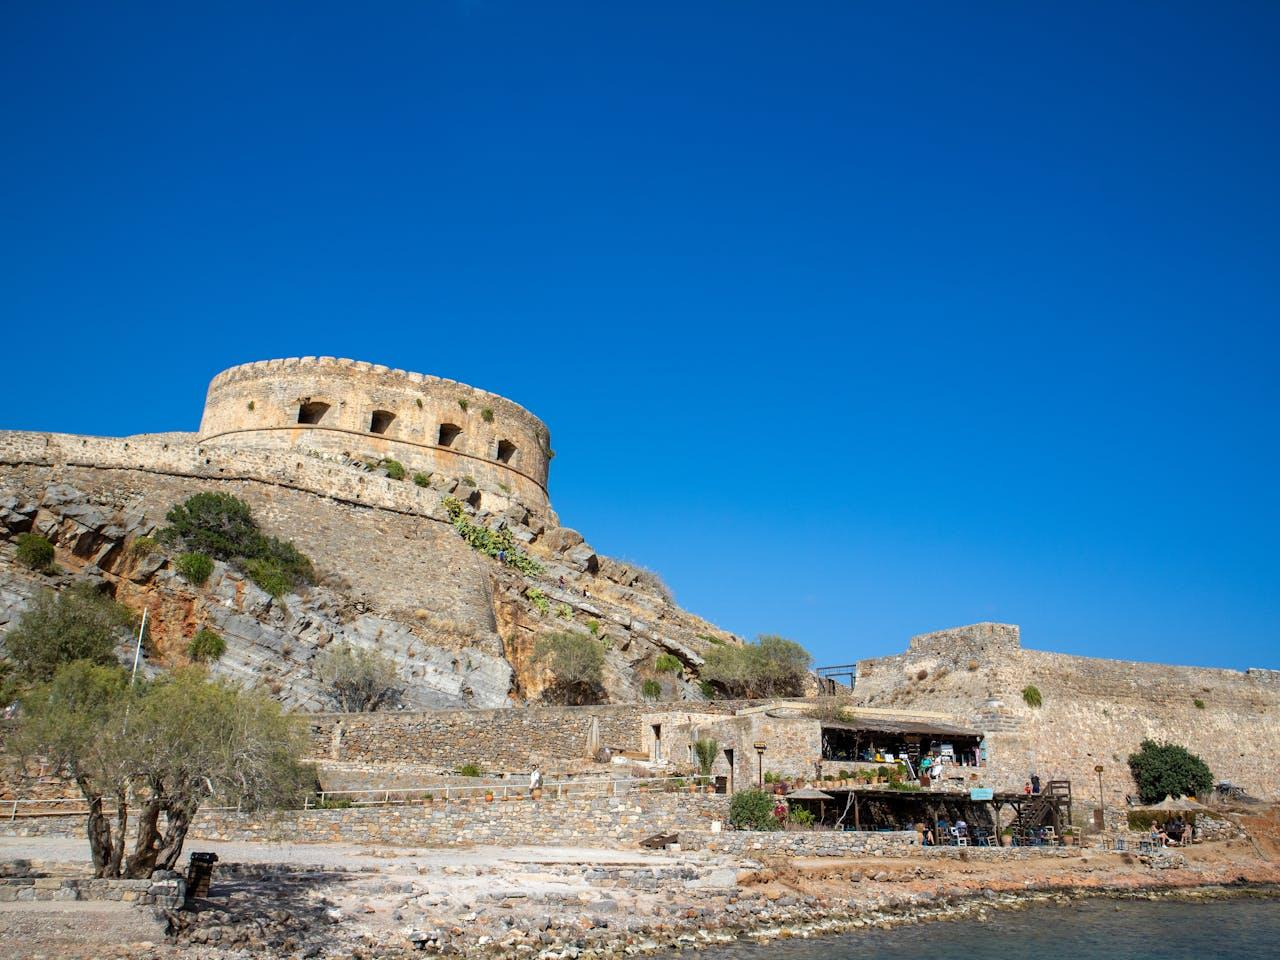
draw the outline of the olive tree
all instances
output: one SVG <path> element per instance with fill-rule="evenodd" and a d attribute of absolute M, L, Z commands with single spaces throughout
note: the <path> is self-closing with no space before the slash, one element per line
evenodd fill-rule
<path fill-rule="evenodd" d="M 393 661 L 374 649 L 357 649 L 346 643 L 329 645 L 316 659 L 315 671 L 325 693 L 337 709 L 344 712 L 371 712 L 397 705 L 405 689 Z"/>
<path fill-rule="evenodd" d="M 87 830 L 96 877 L 147 878 L 156 869 L 172 869 L 179 859 L 189 827 L 201 804 L 212 797 L 224 804 L 251 808 L 284 805 L 297 797 L 314 776 L 299 760 L 306 748 L 306 732 L 271 699 L 210 680 L 200 668 L 188 668 L 156 681 L 132 686 L 124 669 L 78 661 L 62 667 L 49 682 L 34 689 L 24 701 L 23 718 L 14 739 L 14 748 L 29 756 L 39 755 L 71 775 L 89 804 Z M 132 852 L 125 857 L 125 837 L 132 812 L 137 813 L 137 836 Z M 114 826 L 104 810 L 107 800 L 115 805 Z"/>

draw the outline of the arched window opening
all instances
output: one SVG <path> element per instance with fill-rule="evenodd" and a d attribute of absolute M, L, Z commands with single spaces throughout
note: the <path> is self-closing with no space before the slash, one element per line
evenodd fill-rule
<path fill-rule="evenodd" d="M 372 433 L 379 434 L 385 434 L 395 418 L 395 414 L 389 411 L 383 410 L 376 410 L 372 413 L 369 431 Z"/>
<path fill-rule="evenodd" d="M 298 424 L 319 424 L 331 406 L 325 402 L 306 400 L 300 404 L 297 419 Z"/>
<path fill-rule="evenodd" d="M 497 460 L 503 463 L 511 463 L 517 451 L 516 446 L 508 440 L 504 439 L 498 442 L 497 449 Z"/>
<path fill-rule="evenodd" d="M 461 427 L 450 423 L 442 423 L 439 428 L 438 438 L 438 442 L 440 446 L 448 447 L 452 446 L 462 432 Z"/>

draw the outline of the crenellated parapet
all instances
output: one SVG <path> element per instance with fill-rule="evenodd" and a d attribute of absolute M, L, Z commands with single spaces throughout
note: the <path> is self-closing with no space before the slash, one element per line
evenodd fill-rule
<path fill-rule="evenodd" d="M 551 439 L 546 425 L 523 407 L 503 397 L 455 381 L 359 361 L 329 357 L 305 357 L 252 362 L 231 368 L 212 378 L 199 434 L 201 444 L 286 450 L 305 448 L 333 454 L 400 461 L 409 471 L 472 477 L 489 486 L 500 486 L 531 505 L 546 506 Z"/>

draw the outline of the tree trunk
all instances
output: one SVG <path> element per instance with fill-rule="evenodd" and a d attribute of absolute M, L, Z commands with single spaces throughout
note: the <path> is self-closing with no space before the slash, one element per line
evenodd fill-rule
<path fill-rule="evenodd" d="M 199 798 L 193 795 L 174 799 L 167 807 L 167 825 L 156 856 L 155 868 L 160 869 L 173 870 L 182 850 L 189 827 L 198 809 Z"/>
<path fill-rule="evenodd" d="M 105 877 L 119 877 L 121 873 L 121 867 L 124 855 L 125 839 L 128 817 L 127 797 L 124 791 L 117 791 L 115 798 L 117 806 L 117 818 L 116 831 L 110 846 L 110 859 Z"/>
<path fill-rule="evenodd" d="M 158 817 L 165 803 L 160 796 L 153 794 L 147 801 L 139 817 L 138 832 L 133 853 L 129 858 L 125 867 L 125 876 L 130 879 L 148 879 L 154 870 L 160 841 L 158 825 Z"/>
<path fill-rule="evenodd" d="M 91 790 L 87 778 L 77 776 L 77 783 L 88 803 L 89 807 L 86 824 L 88 838 L 91 850 L 95 878 L 102 878 L 115 875 L 107 873 L 111 850 L 111 825 L 102 812 L 102 795 Z"/>

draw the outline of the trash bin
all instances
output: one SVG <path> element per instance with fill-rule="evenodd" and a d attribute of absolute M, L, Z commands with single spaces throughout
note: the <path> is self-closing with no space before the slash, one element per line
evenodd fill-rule
<path fill-rule="evenodd" d="M 213 868 L 218 859 L 217 853 L 207 852 L 193 852 L 190 856 L 186 880 L 187 884 L 187 898 L 198 897 L 208 897 Z"/>

